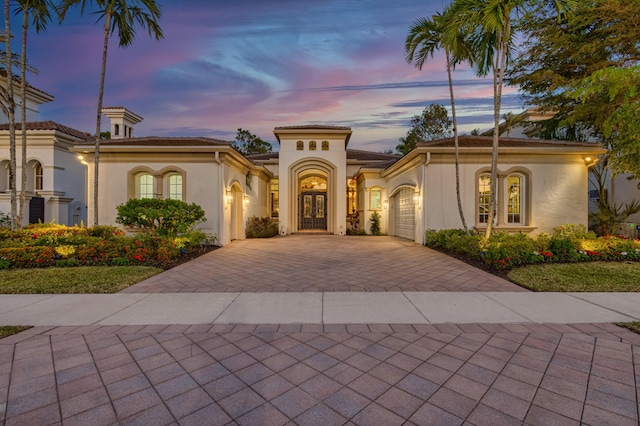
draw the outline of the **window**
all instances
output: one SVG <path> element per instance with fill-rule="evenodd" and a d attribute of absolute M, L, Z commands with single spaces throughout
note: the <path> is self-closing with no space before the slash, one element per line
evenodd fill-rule
<path fill-rule="evenodd" d="M 323 141 L 322 144 L 322 150 L 324 151 L 328 151 L 329 149 L 329 142 L 327 141 Z"/>
<path fill-rule="evenodd" d="M 523 177 L 518 174 L 514 174 L 507 177 L 507 224 L 524 224 L 523 203 Z"/>
<path fill-rule="evenodd" d="M 382 208 L 381 195 L 381 188 L 372 188 L 370 194 L 370 209 L 373 210 L 381 210 Z"/>
<path fill-rule="evenodd" d="M 479 196 L 478 203 L 478 222 L 482 224 L 488 223 L 489 216 L 490 198 L 490 181 L 491 183 L 490 175 L 486 174 L 480 176 L 479 181 L 479 187 L 478 192 Z"/>
<path fill-rule="evenodd" d="M 35 189 L 36 191 L 44 189 L 43 188 L 43 168 L 41 164 L 42 163 L 37 162 L 34 166 L 35 172 Z"/>
<path fill-rule="evenodd" d="M 181 175 L 174 174 L 169 176 L 168 180 L 169 184 L 169 189 L 168 198 L 171 199 L 178 200 L 182 201 L 183 197 L 183 180 Z"/>
<path fill-rule="evenodd" d="M 498 174 L 497 191 L 498 195 L 494 223 L 497 226 L 527 226 L 526 209 L 526 189 L 527 175 L 519 172 L 508 174 Z M 489 215 L 491 188 L 491 179 L 489 173 L 481 173 L 478 178 L 477 219 L 477 223 L 482 226 L 487 224 L 490 219 Z"/>
<path fill-rule="evenodd" d="M 114 135 L 117 136 L 119 135 L 120 130 L 120 126 L 119 124 L 115 124 L 114 127 Z"/>
<path fill-rule="evenodd" d="M 9 169 L 9 161 L 3 161 L 1 162 L 0 163 L 0 192 L 3 192 L 11 189 L 9 184 L 10 182 Z"/>
<path fill-rule="evenodd" d="M 296 149 L 299 151 L 305 150 L 304 149 L 304 142 L 302 141 L 297 141 L 296 145 Z"/>
<path fill-rule="evenodd" d="M 316 149 L 316 141 L 310 141 L 309 144 L 309 150 L 311 151 L 315 151 Z"/>
<path fill-rule="evenodd" d="M 154 198 L 154 193 L 153 176 L 149 174 L 142 174 L 138 176 L 138 198 Z"/>
<path fill-rule="evenodd" d="M 279 179 L 272 179 L 270 187 L 270 202 L 271 216 L 275 218 L 279 216 Z"/>

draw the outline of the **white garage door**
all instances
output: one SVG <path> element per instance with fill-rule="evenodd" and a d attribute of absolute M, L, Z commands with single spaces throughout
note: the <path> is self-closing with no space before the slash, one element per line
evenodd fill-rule
<path fill-rule="evenodd" d="M 394 231 L 392 235 L 413 240 L 415 239 L 415 218 L 414 195 L 415 192 L 413 188 L 404 188 L 393 197 L 394 217 Z"/>

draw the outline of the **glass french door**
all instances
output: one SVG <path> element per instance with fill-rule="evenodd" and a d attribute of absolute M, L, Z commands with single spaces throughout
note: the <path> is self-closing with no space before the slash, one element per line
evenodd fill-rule
<path fill-rule="evenodd" d="M 322 192 L 310 191 L 308 192 L 302 192 L 299 197 L 299 230 L 327 230 L 326 193 Z"/>

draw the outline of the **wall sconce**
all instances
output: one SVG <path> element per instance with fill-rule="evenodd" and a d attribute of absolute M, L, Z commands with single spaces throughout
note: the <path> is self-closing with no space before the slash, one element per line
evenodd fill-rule
<path fill-rule="evenodd" d="M 413 200 L 414 204 L 418 204 L 420 199 L 419 192 L 415 192 L 414 195 Z"/>
<path fill-rule="evenodd" d="M 249 204 L 250 199 L 249 195 L 245 194 L 243 199 L 244 201 L 245 206 Z"/>
<path fill-rule="evenodd" d="M 226 190 L 226 200 L 227 204 L 232 204 L 233 199 L 231 191 Z"/>
<path fill-rule="evenodd" d="M 387 210 L 389 206 L 389 202 L 388 200 L 384 200 L 383 203 L 383 209 L 386 210 Z"/>
<path fill-rule="evenodd" d="M 583 158 L 587 167 L 590 167 L 594 165 L 598 162 L 598 160 L 600 159 L 589 156 L 588 156 L 583 157 Z"/>

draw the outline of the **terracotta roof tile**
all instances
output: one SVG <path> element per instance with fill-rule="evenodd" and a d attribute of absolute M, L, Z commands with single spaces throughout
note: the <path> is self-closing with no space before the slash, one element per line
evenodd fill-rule
<path fill-rule="evenodd" d="M 375 152 L 359 150 L 347 149 L 347 159 L 353 160 L 364 161 L 396 161 L 402 157 L 397 154 L 392 154 Z"/>
<path fill-rule="evenodd" d="M 500 147 L 592 147 L 600 147 L 600 144 L 594 143 L 557 140 L 529 139 L 500 137 L 499 144 Z M 493 138 L 488 136 L 483 136 L 463 135 L 459 137 L 459 146 L 464 148 L 481 147 L 491 147 L 493 142 Z M 418 142 L 417 147 L 454 147 L 454 137 L 437 140 Z"/>
<path fill-rule="evenodd" d="M 149 137 L 130 138 L 122 139 L 115 139 L 105 140 L 101 142 L 101 145 L 106 146 L 179 146 L 230 146 L 231 142 L 211 138 L 199 137 L 160 137 L 153 136 Z"/>
<path fill-rule="evenodd" d="M 77 138 L 83 141 L 88 141 L 92 140 L 92 136 L 89 134 L 60 124 L 52 121 L 37 121 L 35 122 L 27 122 L 26 127 L 27 131 L 32 130 L 53 130 L 58 131 Z M 0 125 L 0 131 L 9 131 L 9 123 L 5 123 Z M 19 131 L 21 128 L 21 124 L 16 122 L 16 129 Z"/>

